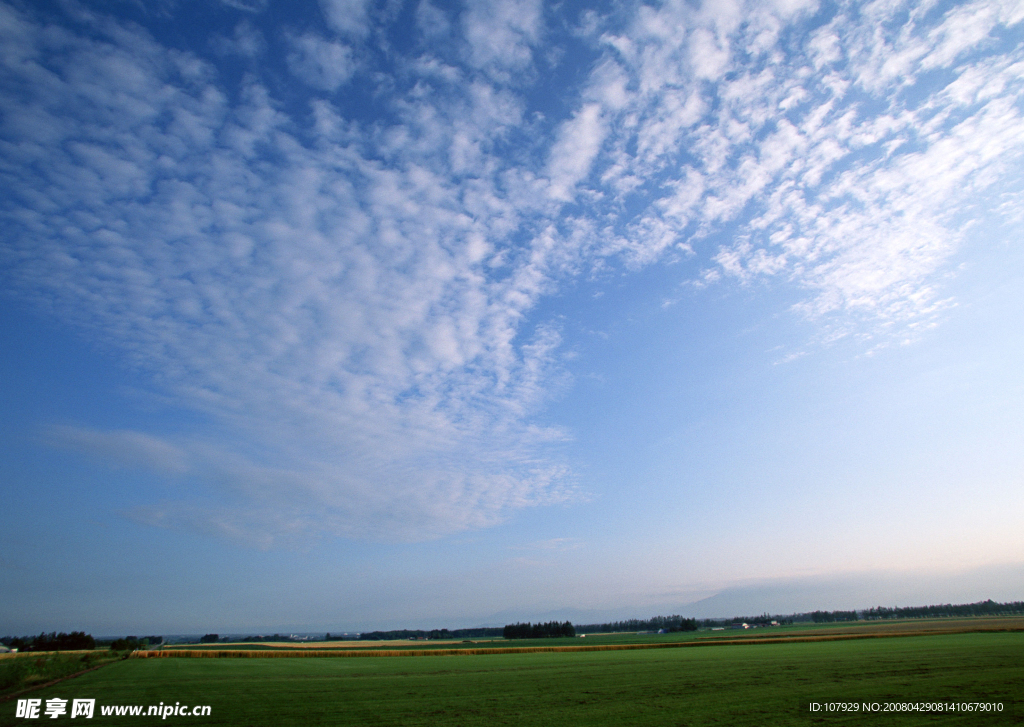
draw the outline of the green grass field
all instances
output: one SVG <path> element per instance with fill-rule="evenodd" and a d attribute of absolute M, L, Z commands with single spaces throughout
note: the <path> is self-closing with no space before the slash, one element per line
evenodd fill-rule
<path fill-rule="evenodd" d="M 213 707 L 209 717 L 168 717 L 166 722 L 212 725 L 601 725 L 914 725 L 1004 725 L 1024 722 L 1015 699 L 1024 703 L 1024 632 L 928 635 L 900 638 L 618 651 L 369 658 L 185 658 L 129 659 L 25 696 L 97 699 L 95 725 L 161 722 L 157 717 L 101 717 L 101 705 L 201 704 Z M 1003 702 L 1002 714 L 918 714 L 810 713 L 809 702 L 914 702 L 937 701 Z M 0 702 L 0 725 L 36 723 L 15 718 L 15 701 Z"/>
<path fill-rule="evenodd" d="M 24 654 L 19 655 L 7 654 L 0 658 L 0 698 L 9 693 L 63 678 L 90 668 L 106 664 L 117 659 L 117 655 L 104 651 Z"/>

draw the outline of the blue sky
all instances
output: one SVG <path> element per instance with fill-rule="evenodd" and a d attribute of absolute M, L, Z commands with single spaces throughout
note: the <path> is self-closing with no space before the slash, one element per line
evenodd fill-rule
<path fill-rule="evenodd" d="M 386 0 L 109 2 L 0 3 L 0 343 L 1 631 L 179 632 L 452 627 L 561 616 L 579 621 L 674 612 L 704 616 L 1024 597 L 1024 376 L 1024 274 L 1024 9 L 1016 2 L 565 3 Z"/>

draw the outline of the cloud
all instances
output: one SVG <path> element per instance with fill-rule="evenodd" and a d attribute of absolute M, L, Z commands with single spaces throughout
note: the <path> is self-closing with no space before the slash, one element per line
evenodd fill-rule
<path fill-rule="evenodd" d="M 260 56 L 266 49 L 266 43 L 261 32 L 246 20 L 236 26 L 232 37 L 216 36 L 211 40 L 211 47 L 218 53 L 222 55 L 235 55 L 245 58 L 254 59 Z"/>
<path fill-rule="evenodd" d="M 266 10 L 269 4 L 269 0 L 220 0 L 223 4 L 235 9 L 252 13 L 260 13 Z"/>
<path fill-rule="evenodd" d="M 451 28 L 451 24 L 443 11 L 435 6 L 428 0 L 421 0 L 417 6 L 416 13 L 417 23 L 424 34 L 430 38 L 438 38 L 449 35 Z"/>
<path fill-rule="evenodd" d="M 526 329 L 522 321 L 546 287 L 554 251 L 547 237 L 496 260 L 492 252 L 519 229 L 517 203 L 486 178 L 460 190 L 441 174 L 431 141 L 449 125 L 417 116 L 425 107 L 409 105 L 405 147 L 386 134 L 363 155 L 329 105 L 319 105 L 318 135 L 304 141 L 286 131 L 288 123 L 260 83 L 248 81 L 237 104 L 229 107 L 211 68 L 197 58 L 168 53 L 138 29 L 115 28 L 117 36 L 74 37 L 49 57 L 54 73 L 32 59 L 42 52 L 42 29 L 27 24 L 20 58 L 8 53 L 12 83 L 32 83 L 36 94 L 4 118 L 6 171 L 22 189 L 4 211 L 11 224 L 2 251 L 7 278 L 25 296 L 96 335 L 233 433 L 211 456 L 187 442 L 159 443 L 139 433 L 77 433 L 79 445 L 128 440 L 175 452 L 219 494 L 217 508 L 172 502 L 147 516 L 151 522 L 196 522 L 225 533 L 249 532 L 255 542 L 289 536 L 298 530 L 387 539 L 422 538 L 495 523 L 517 508 L 572 497 L 573 483 L 565 468 L 543 454 L 562 434 L 528 424 L 558 369 L 555 328 Z M 499 92 L 474 86 L 447 113 L 469 110 L 460 127 L 487 156 L 495 120 L 512 124 L 519 113 Z M 393 166 L 382 161 L 379 149 L 397 144 L 404 158 Z M 333 44 L 307 37 L 308 57 Z M 268 153 L 279 161 L 273 166 L 259 163 Z"/>
<path fill-rule="evenodd" d="M 572 119 L 566 122 L 559 131 L 557 140 L 552 149 L 549 162 L 548 174 L 551 179 L 551 195 L 556 199 L 567 201 L 571 199 L 573 189 L 577 183 L 587 176 L 607 132 L 601 118 L 601 107 L 593 102 L 581 108 Z"/>
<path fill-rule="evenodd" d="M 462 17 L 464 35 L 469 47 L 469 61 L 472 66 L 490 70 L 503 80 L 510 80 L 509 72 L 525 70 L 532 62 L 532 48 L 539 42 L 543 24 L 542 6 L 539 0 L 511 0 L 499 3 L 474 0 L 468 3 Z"/>
<path fill-rule="evenodd" d="M 288 66 L 294 75 L 313 88 L 333 92 L 350 79 L 355 69 L 355 64 L 351 48 L 341 43 L 329 41 L 312 33 L 307 33 L 297 37 L 289 37 L 290 51 L 287 55 Z"/>
<path fill-rule="evenodd" d="M 806 7 L 776 13 L 762 6 L 716 5 L 713 13 L 675 4 L 639 10 L 630 29 L 604 37 L 608 55 L 628 77 L 618 109 L 604 112 L 606 159 L 587 153 L 587 133 L 567 133 L 582 150 L 564 157 L 573 161 L 557 190 L 582 181 L 582 171 L 604 166 L 599 183 L 582 184 L 575 192 L 603 200 L 643 189 L 649 205 L 639 214 L 619 216 L 602 248 L 646 265 L 683 241 L 688 250 L 706 249 L 724 234 L 733 239 L 709 250 L 713 267 L 705 269 L 705 279 L 779 278 L 808 291 L 795 310 L 816 319 L 828 315 L 877 323 L 903 336 L 909 328 L 927 325 L 946 304 L 934 281 L 964 243 L 961 231 L 969 195 L 976 205 L 1020 168 L 1024 122 L 1012 98 L 1020 98 L 1020 51 L 997 51 L 993 32 L 1017 21 L 997 4 L 975 1 L 938 15 L 915 11 L 900 25 L 904 4 L 868 6 L 858 18 L 841 11 L 794 49 L 778 43 L 780 28 L 789 23 L 796 38 Z M 973 95 L 981 78 L 998 92 L 984 98 Z M 594 109 L 590 101 L 581 101 L 576 117 Z M 916 90 L 924 73 L 931 73 L 926 92 Z"/>
<path fill-rule="evenodd" d="M 166 474 L 182 474 L 189 470 L 188 457 L 182 449 L 151 435 L 127 430 L 101 431 L 69 426 L 52 426 L 47 433 L 47 439 L 56 446 L 75 450 L 101 459 L 125 468 L 143 468 Z"/>
<path fill-rule="evenodd" d="M 370 21 L 367 7 L 369 0 L 320 0 L 320 6 L 327 24 L 332 30 L 341 35 L 357 38 L 365 37 L 369 33 Z"/>
<path fill-rule="evenodd" d="M 133 504 L 133 518 L 155 524 L 227 534 L 262 545 L 317 533 L 392 540 L 425 538 L 494 524 L 518 509 L 579 496 L 557 449 L 567 433 L 536 424 L 536 415 L 567 382 L 557 321 L 545 319 L 537 304 L 574 276 L 620 264 L 630 269 L 693 257 L 701 284 L 764 282 L 797 290 L 796 314 L 833 322 L 827 335 L 905 336 L 932 324 L 949 301 L 942 282 L 973 215 L 1021 174 L 1022 50 L 997 38 L 1021 18 L 1009 4 L 965 3 L 942 13 L 908 12 L 899 4 L 836 11 L 822 26 L 809 27 L 810 4 L 647 5 L 589 22 L 592 62 L 563 100 L 565 113 L 533 114 L 533 48 L 566 40 L 546 26 L 540 3 L 470 3 L 458 18 L 466 45 L 355 57 L 349 44 L 370 34 L 367 4 L 323 1 L 325 23 L 346 42 L 313 31 L 283 33 L 283 48 L 256 43 L 246 24 L 216 52 L 273 55 L 309 88 L 334 94 L 359 74 L 372 81 L 381 113 L 370 119 L 353 111 L 350 99 L 276 97 L 276 77 L 255 67 L 235 86 L 200 52 L 167 49 L 139 27 L 82 11 L 75 28 L 0 4 L 0 182 L 3 186 L 0 274 L 6 290 L 92 335 L 212 422 L 207 438 L 179 439 L 138 432 L 67 429 L 57 436 L 65 445 L 206 483 L 210 500 Z M 425 3 L 419 20 L 432 34 L 446 31 Z"/>
<path fill-rule="evenodd" d="M 691 34 L 689 46 L 691 58 L 691 63 L 697 78 L 714 80 L 720 77 L 729 65 L 730 55 L 728 47 L 722 47 L 719 40 L 709 29 L 699 28 Z"/>

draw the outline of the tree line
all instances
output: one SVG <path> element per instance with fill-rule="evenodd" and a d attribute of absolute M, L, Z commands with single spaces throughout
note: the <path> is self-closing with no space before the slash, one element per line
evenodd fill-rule
<path fill-rule="evenodd" d="M 90 650 L 95 648 L 96 644 L 95 640 L 92 636 L 79 631 L 69 633 L 43 632 L 34 637 L 17 637 L 7 636 L 0 639 L 0 643 L 10 648 L 22 651 L 51 651 Z"/>
<path fill-rule="evenodd" d="M 163 636 L 149 636 L 143 637 L 127 636 L 111 641 L 110 646 L 111 650 L 116 651 L 133 651 L 139 649 L 145 649 L 152 645 L 163 644 Z"/>
<path fill-rule="evenodd" d="M 237 641 L 251 643 L 276 642 L 293 642 L 298 640 L 292 638 L 290 635 L 281 635 L 276 633 L 272 635 L 268 635 L 248 636 Z"/>
<path fill-rule="evenodd" d="M 960 617 L 1009 615 L 1024 613 L 1024 602 L 1019 601 L 1002 603 L 990 600 L 969 604 L 947 604 L 907 607 L 877 607 L 864 610 L 842 610 L 824 611 L 820 610 L 783 617 L 782 616 L 770 617 L 766 615 L 752 618 L 734 618 L 730 620 L 705 619 L 701 623 L 704 627 L 727 626 L 733 623 L 745 622 L 754 625 L 765 625 L 768 619 L 772 618 L 782 624 L 811 621 L 815 623 L 833 623 L 863 620 L 879 620 L 913 618 Z"/>
<path fill-rule="evenodd" d="M 1003 603 L 998 603 L 990 600 L 969 604 L 954 605 L 950 604 L 915 607 L 880 607 L 872 608 L 862 612 L 862 618 L 869 620 L 875 620 L 907 618 L 988 616 L 1018 614 L 1024 613 L 1024 602 L 1019 601 Z"/>
<path fill-rule="evenodd" d="M 570 621 L 562 622 L 553 621 L 542 624 L 520 623 L 506 625 L 502 631 L 502 636 L 506 639 L 525 639 L 571 637 L 576 636 L 576 629 Z"/>
<path fill-rule="evenodd" d="M 602 633 L 652 631 L 659 631 L 663 630 L 667 632 L 694 631 L 699 627 L 696 619 L 686 618 L 679 615 L 670 616 L 658 616 L 647 619 L 631 619 L 606 623 L 580 625 L 575 627 L 576 632 L 583 634 L 592 633 Z"/>
<path fill-rule="evenodd" d="M 458 629 L 450 630 L 445 628 L 429 630 L 411 630 L 407 629 L 399 630 L 363 632 L 359 636 L 359 640 L 403 640 L 418 639 L 447 640 L 471 638 L 497 637 L 502 635 L 502 629 L 495 627 L 481 627 L 477 628 Z"/>
<path fill-rule="evenodd" d="M 812 621 L 816 623 L 826 623 L 850 621 L 855 621 L 859 620 L 858 611 L 844 611 L 838 610 L 836 611 L 815 611 L 810 614 Z"/>

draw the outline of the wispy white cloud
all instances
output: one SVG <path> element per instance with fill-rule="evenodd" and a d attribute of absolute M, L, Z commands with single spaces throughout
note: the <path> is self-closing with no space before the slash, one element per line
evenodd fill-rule
<path fill-rule="evenodd" d="M 546 461 L 540 451 L 561 434 L 528 425 L 526 417 L 542 402 L 557 362 L 555 329 L 524 330 L 521 322 L 547 284 L 551 240 L 495 258 L 495 247 L 518 229 L 520 213 L 491 177 L 462 190 L 438 172 L 434 150 L 454 144 L 448 121 L 419 116 L 425 104 L 406 106 L 411 121 L 382 136 L 379 148 L 360 153 L 348 125 L 322 104 L 314 137 L 302 140 L 285 130 L 289 123 L 260 85 L 252 81 L 233 108 L 213 83 L 214 71 L 193 57 L 170 55 L 142 33 L 118 28 L 119 38 L 71 38 L 50 60 L 56 73 L 36 63 L 45 32 L 13 14 L 25 37 L 20 57 L 10 58 L 13 80 L 38 84 L 33 99 L 5 117 L 4 174 L 23 189 L 6 213 L 19 230 L 2 252 L 19 290 L 60 315 L 99 332 L 193 404 L 233 427 L 239 440 L 226 448 L 247 463 L 216 475 L 209 456 L 190 455 L 191 466 L 222 482 L 265 481 L 261 496 L 228 486 L 237 514 L 217 521 L 272 537 L 276 513 L 289 501 L 306 514 L 280 526 L 386 538 L 425 537 L 495 522 L 515 508 L 570 496 L 572 485 L 563 468 Z M 450 111 L 467 110 L 456 131 L 477 146 L 474 172 L 496 164 L 487 148 L 498 125 L 516 122 L 518 105 L 486 86 L 473 86 Z M 185 504 L 165 508 L 159 522 L 202 517 L 204 509 Z M 401 164 L 380 162 L 378 149 L 401 151 Z M 258 162 L 269 152 L 280 161 L 275 167 Z M 94 433 L 96 442 L 115 435 Z"/>
<path fill-rule="evenodd" d="M 975 1 L 938 13 L 900 3 L 877 3 L 841 9 L 829 23 L 808 34 L 802 44 L 778 41 L 788 23 L 791 35 L 813 4 L 780 9 L 725 3 L 699 9 L 683 3 L 641 8 L 631 27 L 602 39 L 629 79 L 622 109 L 604 120 L 616 132 L 604 139 L 605 148 L 617 150 L 601 160 L 577 154 L 577 165 L 605 166 L 594 189 L 620 195 L 644 185 L 650 204 L 639 216 L 619 216 L 620 232 L 605 247 L 645 263 L 660 257 L 677 242 L 706 246 L 726 231 L 734 240 L 710 251 L 714 266 L 705 270 L 705 279 L 775 277 L 800 285 L 810 294 L 796 309 L 810 315 L 866 316 L 903 330 L 923 324 L 944 305 L 934 278 L 961 246 L 961 219 L 968 197 L 978 200 L 1020 168 L 1024 122 L 1020 113 L 1020 49 L 1001 50 L 993 32 L 1020 21 L 1002 4 Z M 979 83 L 988 84 L 991 96 L 975 97 Z M 577 115 L 592 107 L 582 100 Z"/>
<path fill-rule="evenodd" d="M 252 13 L 259 13 L 265 11 L 269 4 L 269 0 L 220 0 L 223 4 L 236 9 Z"/>
<path fill-rule="evenodd" d="M 214 36 L 211 40 L 211 46 L 215 52 L 221 55 L 236 55 L 244 58 L 255 59 L 265 52 L 267 44 L 261 32 L 246 20 L 237 24 L 231 37 L 221 36 Z"/>
<path fill-rule="evenodd" d="M 370 20 L 368 8 L 369 0 L 320 0 L 320 5 L 327 24 L 332 30 L 343 36 L 362 38 L 369 34 L 370 26 Z"/>
<path fill-rule="evenodd" d="M 125 430 L 103 431 L 63 425 L 49 427 L 47 438 L 51 444 L 100 458 L 107 462 L 127 468 L 144 468 L 167 474 L 182 474 L 189 470 L 188 456 L 182 449 L 159 438 L 138 432 Z"/>
<path fill-rule="evenodd" d="M 417 6 L 416 13 L 417 23 L 421 30 L 428 38 L 434 39 L 443 38 L 451 32 L 451 24 L 445 13 L 427 0 L 421 0 Z"/>
<path fill-rule="evenodd" d="M 193 407 L 209 413 L 219 428 L 216 443 L 156 437 L 150 433 L 67 430 L 57 439 L 77 449 L 113 453 L 121 442 L 135 465 L 191 475 L 210 483 L 211 501 L 140 505 L 132 516 L 157 525 L 195 527 L 260 542 L 314 532 L 393 539 L 430 537 L 498 522 L 517 508 L 571 498 L 575 480 L 551 450 L 565 433 L 534 425 L 533 415 L 566 380 L 556 322 L 535 319 L 537 303 L 570 276 L 619 261 L 632 268 L 687 256 L 698 258 L 702 281 L 780 280 L 803 291 L 797 312 L 871 334 L 926 327 L 949 301 L 941 289 L 944 267 L 963 244 L 966 215 L 1019 175 L 1023 147 L 1021 46 L 998 40 L 1022 19 L 1015 4 L 970 2 L 940 13 L 897 3 L 841 7 L 826 24 L 807 31 L 814 4 L 666 3 L 584 21 L 597 58 L 557 119 L 530 112 L 535 49 L 554 38 L 539 2 L 470 4 L 456 20 L 424 2 L 417 12 L 426 39 L 461 33 L 464 44 L 432 48 L 374 70 L 388 114 L 368 123 L 332 99 L 288 107 L 255 72 L 229 90 L 213 64 L 193 53 L 165 48 L 142 30 L 81 10 L 82 35 L 0 3 L 0 59 L 3 63 L 0 174 L 4 188 L 3 282 L 12 292 L 97 335 Z M 353 47 L 371 32 L 367 3 L 324 0 L 321 5 L 332 37 L 284 29 L 281 61 L 316 91 L 340 92 L 358 71 Z M 254 56 L 275 41 L 244 25 L 216 50 Z"/>
<path fill-rule="evenodd" d="M 567 201 L 573 198 L 573 192 L 576 184 L 587 176 L 595 158 L 598 154 L 607 131 L 601 117 L 601 108 L 599 104 L 591 103 L 581 108 L 572 119 L 563 124 L 550 155 L 548 174 L 552 182 L 551 193 L 555 199 Z"/>
<path fill-rule="evenodd" d="M 350 79 L 355 69 L 355 63 L 351 48 L 341 43 L 328 40 L 313 33 L 307 33 L 296 37 L 288 37 L 292 50 L 287 56 L 287 62 L 292 73 L 311 87 L 327 91 L 335 91 L 344 83 Z"/>
<path fill-rule="evenodd" d="M 543 17 L 542 4 L 537 0 L 511 0 L 507 2 L 495 3 L 484 0 L 471 0 L 463 15 L 464 36 L 469 48 L 469 61 L 472 66 L 490 71 L 503 80 L 511 80 L 510 72 L 523 71 L 532 63 L 533 49 L 540 40 L 543 29 Z"/>

